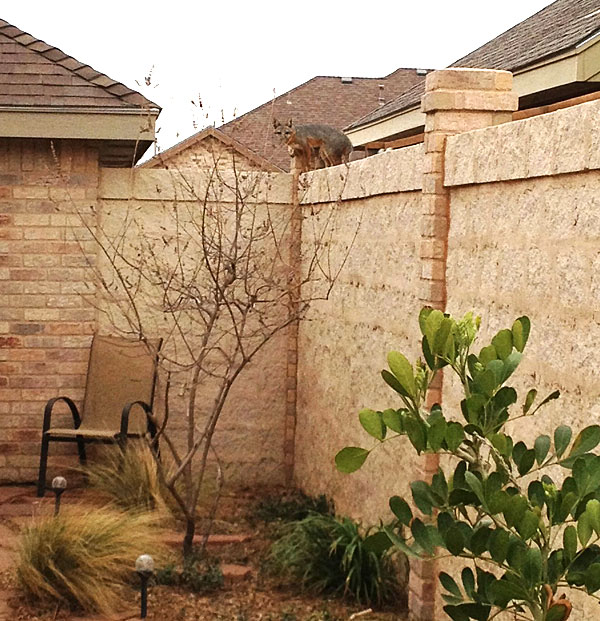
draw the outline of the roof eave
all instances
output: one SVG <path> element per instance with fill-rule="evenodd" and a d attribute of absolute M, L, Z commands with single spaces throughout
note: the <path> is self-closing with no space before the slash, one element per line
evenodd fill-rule
<path fill-rule="evenodd" d="M 0 137 L 27 138 L 76 139 L 129 141 L 133 140 L 146 141 L 155 141 L 155 122 L 160 110 L 156 108 L 145 109 L 135 108 L 109 108 L 39 107 L 31 108 L 15 106 L 1 106 L 0 111 Z"/>

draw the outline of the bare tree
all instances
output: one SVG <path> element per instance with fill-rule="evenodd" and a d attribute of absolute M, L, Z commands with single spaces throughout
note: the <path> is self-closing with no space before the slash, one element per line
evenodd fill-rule
<path fill-rule="evenodd" d="M 100 294 L 98 307 L 113 328 L 151 343 L 156 336 L 162 336 L 165 344 L 157 353 L 164 385 L 162 416 L 156 420 L 162 452 L 169 455 L 157 461 L 160 475 L 184 516 L 186 529 L 183 544 L 184 557 L 190 554 L 196 527 L 196 514 L 216 428 L 232 388 L 246 367 L 277 334 L 304 318 L 312 302 L 327 299 L 351 250 L 352 242 L 332 252 L 341 195 L 321 211 L 303 215 L 298 198 L 298 179 L 295 175 L 290 204 L 271 204 L 268 197 L 276 178 L 272 174 L 238 171 L 234 156 L 232 168 L 225 173 L 216 158 L 210 170 L 168 172 L 173 193 L 165 200 L 158 193 L 152 215 L 132 199 L 123 205 L 103 209 L 91 231 L 98 245 L 100 257 L 95 268 Z M 183 403 L 185 412 L 185 439 L 179 443 L 171 429 L 174 407 Z M 341 167 L 342 189 L 350 168 Z M 303 218 L 310 218 L 310 226 L 302 226 Z M 304 227 L 305 243 L 300 239 Z"/>

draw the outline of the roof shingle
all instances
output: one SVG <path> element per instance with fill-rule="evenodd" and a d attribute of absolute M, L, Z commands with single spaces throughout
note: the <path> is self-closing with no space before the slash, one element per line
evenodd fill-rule
<path fill-rule="evenodd" d="M 103 74 L 23 31 L 0 19 L 0 104 L 9 107 L 56 107 L 147 108 L 158 109 L 157 105 L 130 88 L 109 78 Z"/>

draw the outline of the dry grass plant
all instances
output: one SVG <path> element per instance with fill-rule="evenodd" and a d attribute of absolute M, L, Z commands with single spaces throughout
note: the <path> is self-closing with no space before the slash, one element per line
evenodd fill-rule
<path fill-rule="evenodd" d="M 170 513 L 168 502 L 169 492 L 161 482 L 156 461 L 147 445 L 142 442 L 129 442 L 123 452 L 117 447 L 108 447 L 103 450 L 93 464 L 86 467 L 85 472 L 89 485 L 111 501 L 114 505 L 123 510 L 130 511 L 156 511 L 166 516 Z"/>
<path fill-rule="evenodd" d="M 85 509 L 78 507 L 64 508 L 57 517 L 40 517 L 23 531 L 18 552 L 17 582 L 24 595 L 33 603 L 54 602 L 90 612 L 110 614 L 123 609 L 125 588 L 132 580 L 136 558 L 143 553 L 151 553 L 160 563 L 165 555 L 157 543 L 159 539 L 156 515 L 148 513 L 124 513 L 107 508 Z"/>

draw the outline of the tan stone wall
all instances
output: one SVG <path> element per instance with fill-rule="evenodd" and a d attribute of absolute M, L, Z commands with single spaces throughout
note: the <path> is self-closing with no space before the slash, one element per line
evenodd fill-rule
<path fill-rule="evenodd" d="M 344 476 L 335 470 L 334 455 L 346 445 L 371 446 L 370 441 L 358 423 L 359 409 L 392 407 L 397 404 L 394 393 L 386 387 L 378 372 L 386 366 L 387 351 L 397 349 L 417 355 L 413 337 L 419 305 L 419 235 L 421 146 L 401 151 L 390 152 L 349 164 L 347 182 L 343 184 L 344 166 L 305 175 L 304 180 L 309 186 L 304 200 L 314 202 L 304 208 L 307 215 L 316 209 L 324 217 L 334 209 L 338 214 L 335 238 L 331 250 L 334 260 L 343 255 L 354 240 L 347 262 L 328 300 L 314 306 L 306 321 L 300 324 L 295 476 L 297 484 L 312 494 L 325 494 L 334 499 L 338 512 L 371 522 L 388 515 L 387 502 L 390 493 L 407 494 L 413 454 L 403 441 L 393 442 L 374 453 L 360 472 Z M 311 243 L 310 230 L 305 221 L 304 244 Z M 323 196 L 333 202 L 317 203 Z M 341 194 L 341 203 L 334 201 Z"/>
<path fill-rule="evenodd" d="M 81 212 L 87 222 L 93 224 L 93 209 L 97 205 L 98 153 L 83 141 L 44 141 L 0 139 L 0 482 L 34 481 L 37 477 L 43 409 L 46 400 L 59 394 L 68 394 L 76 400 L 81 399 L 85 378 L 90 339 L 95 320 L 95 309 L 90 305 L 89 272 L 88 262 L 95 261 L 95 249 L 90 234 L 76 212 Z M 51 449 L 50 469 L 62 461 L 51 456 L 76 454 L 72 446 Z M 56 424 L 65 423 L 68 419 L 57 410 Z M 70 457 L 67 463 L 75 465 Z"/>
<path fill-rule="evenodd" d="M 446 154 L 446 182 L 452 186 L 451 218 L 448 255 L 448 311 L 460 313 L 472 308 L 483 317 L 481 339 L 489 338 L 524 313 L 531 318 L 532 331 L 523 362 L 513 382 L 523 399 L 527 389 L 534 387 L 544 396 L 557 389 L 562 395 L 534 417 L 520 420 L 510 431 L 531 446 L 538 434 L 550 434 L 558 424 L 567 424 L 577 430 L 600 421 L 600 386 L 598 379 L 600 328 L 600 252 L 600 143 L 599 104 L 594 102 L 542 116 L 449 138 Z M 597 603 L 572 593 L 578 619 L 597 619 Z M 447 409 L 459 399 L 456 383 L 445 382 L 444 399 Z"/>
<path fill-rule="evenodd" d="M 230 393 L 226 408 L 218 425 L 214 444 L 224 469 L 227 485 L 279 485 L 284 483 L 284 426 L 286 390 L 286 341 L 284 330 L 268 344 L 242 373 Z M 175 231 L 175 219 L 170 215 L 176 210 L 184 231 L 193 232 L 193 226 L 198 226 L 209 173 L 184 173 L 185 181 L 172 171 L 139 169 L 132 171 L 102 170 L 100 189 L 99 230 L 116 240 L 126 221 L 127 229 L 123 241 L 130 258 L 136 252 L 138 236 L 143 235 L 146 240 L 169 238 Z M 268 206 L 274 219 L 289 212 L 290 190 L 290 175 L 258 176 L 259 186 L 251 190 L 263 215 Z M 171 336 L 169 331 L 172 326 L 160 309 L 161 289 L 149 287 L 138 299 L 146 334 L 166 338 L 167 354 L 174 353 L 175 343 L 181 348 L 181 340 Z M 184 407 L 188 389 L 189 373 L 183 372 L 173 376 L 169 431 L 180 443 L 185 439 L 186 419 Z M 122 315 L 116 311 L 115 301 L 99 294 L 99 305 L 104 312 L 100 314 L 100 330 L 106 332 L 127 328 Z M 236 180 L 230 177 L 223 185 L 217 184 L 214 194 L 209 192 L 211 207 L 217 198 L 226 209 L 234 207 Z M 200 421 L 204 422 L 213 401 L 215 380 L 208 379 L 197 399 Z M 107 257 L 99 256 L 99 268 L 105 278 L 110 278 L 111 270 Z M 201 325 L 184 327 L 196 348 L 200 346 L 194 332 L 201 333 Z M 157 408 L 161 410 L 164 369 L 157 395 Z M 252 177 L 244 176 L 238 184 L 252 186 Z M 165 255 L 172 251 L 175 242 L 160 247 Z M 147 303 L 147 296 L 158 302 L 153 306 Z"/>

